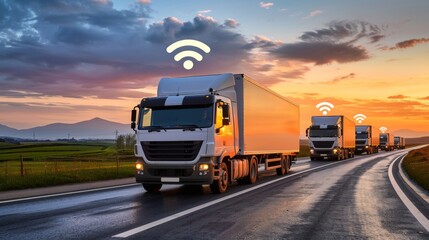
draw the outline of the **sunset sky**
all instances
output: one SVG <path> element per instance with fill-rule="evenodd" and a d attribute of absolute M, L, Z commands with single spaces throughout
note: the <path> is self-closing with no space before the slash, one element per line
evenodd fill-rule
<path fill-rule="evenodd" d="M 335 105 L 329 115 L 342 114 L 352 119 L 355 114 L 361 113 L 367 116 L 363 124 L 387 127 L 389 132 L 401 129 L 429 132 L 429 1 L 417 0 L 407 1 L 393 0 L 373 1 L 261 1 L 239 0 L 234 1 L 168 0 L 87 0 L 19 0 L 0 0 L 0 124 L 19 129 L 23 129 L 58 122 L 73 123 L 97 117 L 121 123 L 129 123 L 130 111 L 143 97 L 155 96 L 158 79 L 166 77 L 223 73 L 243 73 L 300 105 L 302 133 L 310 125 L 310 116 L 322 114 L 315 106 L 318 102 L 327 101 Z M 203 61 L 195 63 L 193 69 L 186 70 L 164 49 L 173 42 L 187 38 L 202 41 L 211 47 L 211 53 L 203 55 Z"/>

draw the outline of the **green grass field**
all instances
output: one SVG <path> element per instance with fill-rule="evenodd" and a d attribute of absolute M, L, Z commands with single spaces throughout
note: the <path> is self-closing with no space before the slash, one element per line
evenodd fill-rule
<path fill-rule="evenodd" d="M 428 191 L 429 191 L 429 146 L 423 148 L 410 151 L 408 155 L 404 158 L 403 162 L 403 166 L 408 175 L 417 183 L 422 187 Z"/>
<path fill-rule="evenodd" d="M 102 180 L 121 178 L 134 176 L 134 167 L 135 159 L 131 149 L 117 151 L 114 143 L 92 142 L 79 142 L 75 143 L 59 142 L 39 142 L 14 144 L 0 142 L 0 191 L 18 189 L 22 189 L 36 187 L 42 187 L 65 184 Z M 21 171 L 21 156 L 23 160 L 22 169 Z"/>

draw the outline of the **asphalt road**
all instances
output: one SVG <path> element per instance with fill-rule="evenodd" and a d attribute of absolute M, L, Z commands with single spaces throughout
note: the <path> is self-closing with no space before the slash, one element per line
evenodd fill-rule
<path fill-rule="evenodd" d="M 131 239 L 429 239 L 429 233 L 402 201 L 389 180 L 388 171 L 390 164 L 404 151 L 395 151 L 359 157 L 338 162 L 320 161 L 301 161 L 293 166 L 290 174 L 280 177 L 271 172 L 263 173 L 255 185 L 231 185 L 226 194 L 212 194 L 208 186 L 199 187 L 179 186 L 164 186 L 159 194 L 146 194 L 140 185 L 136 185 L 98 191 L 6 203 L 0 203 L 0 239 L 118 239 L 124 237 Z M 429 220 L 429 204 L 415 195 L 401 181 L 398 175 L 396 160 L 392 173 L 400 188 L 425 218 Z"/>

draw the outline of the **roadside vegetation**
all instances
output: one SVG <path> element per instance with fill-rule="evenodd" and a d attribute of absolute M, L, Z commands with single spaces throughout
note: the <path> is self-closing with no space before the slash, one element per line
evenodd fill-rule
<path fill-rule="evenodd" d="M 297 156 L 298 157 L 309 157 L 310 155 L 309 147 L 308 144 L 306 145 L 300 145 L 300 150 Z"/>
<path fill-rule="evenodd" d="M 133 148 L 135 141 L 134 135 L 119 135 L 117 141 L 90 141 L 36 142 L 28 142 L 14 143 L 0 142 L 0 191 L 41 187 L 113 179 L 130 177 L 134 176 L 134 167 L 135 159 L 133 153 Z"/>
<path fill-rule="evenodd" d="M 426 147 L 410 151 L 408 155 L 404 158 L 403 162 L 403 166 L 408 175 L 418 184 L 429 192 L 429 146 Z"/>

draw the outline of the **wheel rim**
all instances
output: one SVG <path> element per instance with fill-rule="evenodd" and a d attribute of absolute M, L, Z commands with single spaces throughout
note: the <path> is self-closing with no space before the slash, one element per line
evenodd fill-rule
<path fill-rule="evenodd" d="M 222 177 L 220 179 L 220 186 L 222 190 L 223 190 L 227 188 L 228 180 L 228 174 L 224 167 L 222 169 Z"/>

